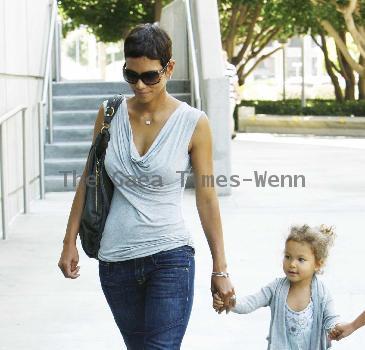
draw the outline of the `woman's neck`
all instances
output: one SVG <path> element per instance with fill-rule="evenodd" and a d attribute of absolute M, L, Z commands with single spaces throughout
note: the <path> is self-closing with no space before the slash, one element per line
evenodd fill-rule
<path fill-rule="evenodd" d="M 144 103 L 142 103 L 138 102 L 136 98 L 133 98 L 133 102 L 134 108 L 137 112 L 142 113 L 145 115 L 152 115 L 152 116 L 156 114 L 161 110 L 161 106 L 166 106 L 170 98 L 165 89 L 161 94 L 157 96 L 152 100 L 148 102 Z"/>

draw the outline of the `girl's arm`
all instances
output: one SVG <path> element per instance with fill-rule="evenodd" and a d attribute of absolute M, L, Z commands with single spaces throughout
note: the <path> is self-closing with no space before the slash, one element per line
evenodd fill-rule
<path fill-rule="evenodd" d="M 191 140 L 191 156 L 192 166 L 195 178 L 195 183 L 196 203 L 202 227 L 208 242 L 212 257 L 213 262 L 212 270 L 216 272 L 227 272 L 227 266 L 224 247 L 223 233 L 219 207 L 217 196 L 215 189 L 210 183 L 210 179 L 214 178 L 213 168 L 212 139 L 211 132 L 208 120 L 206 116 L 202 116 L 198 121 Z M 218 292 L 224 303 L 224 309 L 228 310 L 230 297 L 235 293 L 231 282 L 229 278 L 221 277 L 211 277 L 211 284 L 212 292 Z"/>
<path fill-rule="evenodd" d="M 274 295 L 275 291 L 278 282 L 278 278 L 266 286 L 261 289 L 258 293 L 247 296 L 241 297 L 236 299 L 236 302 L 234 306 L 230 311 L 241 314 L 245 314 L 250 313 L 261 307 L 269 306 Z"/>
<path fill-rule="evenodd" d="M 334 302 L 332 297 L 328 290 L 327 295 L 326 302 L 324 310 L 323 319 L 323 328 L 328 331 L 331 331 L 339 322 L 339 315 L 335 313 L 334 308 Z"/>

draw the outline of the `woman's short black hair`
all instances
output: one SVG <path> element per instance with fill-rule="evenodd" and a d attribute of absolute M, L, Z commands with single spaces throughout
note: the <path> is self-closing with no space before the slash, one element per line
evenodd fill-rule
<path fill-rule="evenodd" d="M 129 32 L 124 42 L 124 52 L 125 58 L 130 57 L 136 58 L 144 56 L 153 60 L 160 60 L 162 67 L 164 67 L 172 57 L 172 41 L 166 31 L 165 31 L 156 24 L 147 23 L 136 26 Z"/>

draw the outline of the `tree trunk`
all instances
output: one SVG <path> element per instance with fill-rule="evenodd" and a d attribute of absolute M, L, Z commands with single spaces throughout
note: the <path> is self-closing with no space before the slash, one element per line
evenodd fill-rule
<path fill-rule="evenodd" d="M 355 76 L 352 68 L 345 58 L 341 51 L 340 50 L 336 44 L 336 49 L 341 71 L 341 75 L 344 77 L 346 85 L 345 86 L 345 100 L 355 100 Z M 346 33 L 344 32 L 339 32 L 339 34 L 343 41 L 346 43 Z"/>
<path fill-rule="evenodd" d="M 365 73 L 361 75 L 359 75 L 358 87 L 359 95 L 358 99 L 361 100 L 365 100 Z M 362 56 L 360 56 L 359 61 L 360 64 L 365 67 L 365 58 Z"/>
<path fill-rule="evenodd" d="M 327 72 L 330 77 L 332 84 L 333 84 L 335 96 L 337 101 L 343 101 L 343 93 L 339 83 L 338 77 L 334 71 L 332 63 L 330 59 L 325 36 L 322 32 L 320 35 L 322 45 L 319 45 L 324 55 L 325 63 L 325 67 Z"/>
<path fill-rule="evenodd" d="M 159 22 L 161 18 L 162 11 L 163 5 L 163 1 L 161 0 L 157 0 L 155 1 L 154 12 L 154 20 L 155 22 Z"/>
<path fill-rule="evenodd" d="M 343 59 L 344 70 L 345 70 L 347 78 L 346 80 L 345 95 L 345 100 L 355 100 L 355 76 L 353 71 L 351 67 L 347 62 L 347 61 Z"/>

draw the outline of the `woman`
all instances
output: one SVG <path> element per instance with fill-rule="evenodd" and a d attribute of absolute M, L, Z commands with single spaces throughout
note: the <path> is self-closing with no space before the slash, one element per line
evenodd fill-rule
<path fill-rule="evenodd" d="M 234 292 L 227 271 L 218 201 L 214 187 L 204 186 L 203 175 L 213 175 L 211 134 L 208 120 L 204 113 L 179 101 L 166 92 L 166 85 L 173 73 L 175 62 L 171 57 L 172 53 L 171 40 L 165 31 L 152 23 L 135 27 L 128 35 L 124 47 L 126 61 L 123 71 L 124 77 L 134 92 L 134 96 L 123 101 L 112 121 L 110 128 L 111 137 L 106 155 L 105 166 L 115 185 L 110 211 L 104 229 L 99 252 L 99 273 L 102 289 L 128 349 L 136 350 L 143 349 L 179 349 L 189 320 L 193 300 L 194 278 L 194 250 L 191 236 L 184 223 L 181 206 L 186 177 L 183 172 L 193 168 L 196 181 L 196 201 L 201 223 L 208 241 L 213 259 L 211 289 L 222 297 L 226 309 Z M 76 241 L 84 199 L 84 173 L 76 192 L 69 218 L 59 265 L 65 277 L 73 279 L 79 277 L 78 256 Z M 101 105 L 95 124 L 94 139 L 102 126 L 104 109 Z"/>

